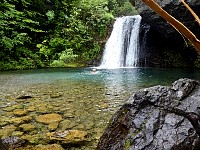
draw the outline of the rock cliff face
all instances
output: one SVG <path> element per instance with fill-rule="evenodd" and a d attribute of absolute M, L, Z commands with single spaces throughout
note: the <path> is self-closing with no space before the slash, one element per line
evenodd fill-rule
<path fill-rule="evenodd" d="M 109 124 L 100 140 L 98 144 L 97 150 L 150 150 L 148 149 L 155 150 L 161 149 L 164 150 L 189 150 L 187 149 L 194 150 L 200 149 L 200 142 L 199 138 L 200 134 L 200 118 L 199 114 L 200 98 L 200 84 L 196 81 L 189 79 L 179 79 L 173 83 L 171 87 L 163 86 L 156 86 L 140 90 L 135 93 L 116 113 L 111 119 Z"/>
<path fill-rule="evenodd" d="M 182 38 L 180 34 L 170 25 L 163 19 L 159 16 L 147 6 L 141 1 L 143 0 L 137 0 L 136 4 L 136 8 L 141 16 L 142 16 L 144 21 L 149 24 L 151 25 L 151 27 L 159 32 L 168 39 L 173 40 L 179 41 L 183 39 Z M 191 30 L 195 33 L 196 33 L 196 36 L 200 37 L 200 29 L 197 22 L 195 22 L 195 20 L 193 16 L 191 14 L 186 8 L 179 0 L 175 1 L 167 0 L 155 0 L 160 6 L 170 14 L 180 21 Z M 200 16 L 200 8 L 199 10 L 200 5 L 200 1 L 198 0 L 185 0 L 189 6 L 193 9 L 198 16 Z"/>
<path fill-rule="evenodd" d="M 142 0 L 136 0 L 135 6 L 139 13 L 143 17 L 143 22 L 142 29 L 144 30 L 147 26 L 146 24 L 150 25 L 150 29 L 146 40 L 146 44 L 142 50 L 147 54 L 141 58 L 141 64 L 144 64 L 144 60 L 145 58 L 149 66 L 179 66 L 183 67 L 184 66 L 188 67 L 194 66 L 194 61 L 196 58 L 195 50 L 192 47 L 188 41 L 187 45 L 186 39 L 182 36 L 170 25 L 163 19 L 142 2 Z M 194 18 L 191 14 L 186 8 L 179 0 L 175 1 L 169 0 L 155 0 L 160 6 L 170 14 L 183 23 L 187 27 L 200 39 L 200 28 Z M 198 16 L 200 16 L 200 0 L 185 0 L 189 6 L 193 9 Z M 171 60 L 163 62 L 163 59 L 167 60 L 171 55 L 175 56 L 177 62 Z M 173 57 L 169 59 L 174 59 Z M 181 64 L 176 63 L 178 62 Z M 143 43 L 140 44 L 143 45 Z M 146 31 L 141 31 L 144 32 Z"/>

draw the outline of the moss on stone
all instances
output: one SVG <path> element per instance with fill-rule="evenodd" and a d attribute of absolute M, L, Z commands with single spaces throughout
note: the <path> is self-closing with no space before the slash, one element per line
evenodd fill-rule
<path fill-rule="evenodd" d="M 31 131 L 35 129 L 35 126 L 34 126 L 30 124 L 23 124 L 18 127 L 21 128 L 23 132 L 24 131 Z"/>
<path fill-rule="evenodd" d="M 28 111 L 23 109 L 16 109 L 13 111 L 14 115 L 19 116 L 23 116 L 27 115 Z"/>
<path fill-rule="evenodd" d="M 127 140 L 126 138 L 125 145 L 125 150 L 129 150 L 129 149 L 131 145 L 131 141 L 129 137 Z"/>
<path fill-rule="evenodd" d="M 53 113 L 51 114 L 47 114 L 38 116 L 35 118 L 37 122 L 44 123 L 45 124 L 49 124 L 55 122 L 60 122 L 62 120 L 62 116 L 61 116 L 58 114 Z"/>

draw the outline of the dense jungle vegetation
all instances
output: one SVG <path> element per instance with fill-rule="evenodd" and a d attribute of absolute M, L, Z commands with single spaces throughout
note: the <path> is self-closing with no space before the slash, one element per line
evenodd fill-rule
<path fill-rule="evenodd" d="M 0 4 L 0 70 L 37 68 L 46 67 L 72 67 L 83 66 L 100 56 L 102 43 L 105 42 L 109 29 L 109 27 L 112 23 L 115 17 L 126 15 L 132 15 L 136 14 L 136 10 L 132 6 L 128 0 L 32 0 L 3 0 Z"/>

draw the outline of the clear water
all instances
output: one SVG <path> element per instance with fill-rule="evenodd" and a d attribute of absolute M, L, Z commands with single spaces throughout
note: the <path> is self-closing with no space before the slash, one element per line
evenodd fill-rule
<path fill-rule="evenodd" d="M 121 87 L 125 90 L 128 88 L 137 89 L 141 87 L 146 86 L 158 84 L 162 84 L 164 85 L 172 83 L 176 79 L 187 77 L 187 78 L 200 79 L 199 70 L 187 69 L 183 69 L 161 68 L 128 68 L 106 69 L 102 69 L 98 68 L 96 73 L 94 74 L 91 72 L 92 68 L 82 68 L 78 69 L 46 69 L 28 70 L 8 71 L 4 72 L 0 72 L 0 82 L 1 86 L 0 89 L 2 90 L 5 88 L 15 89 L 19 89 L 24 86 L 31 86 L 37 84 L 55 84 L 57 83 L 62 84 L 70 82 L 77 82 L 81 84 L 83 82 L 94 83 L 99 84 L 105 87 L 105 88 L 114 89 Z"/>
<path fill-rule="evenodd" d="M 51 108 L 51 110 L 47 110 L 47 113 L 53 112 L 61 114 L 66 117 L 69 113 L 73 116 L 67 119 L 75 124 L 72 129 L 86 129 L 89 134 L 90 142 L 85 145 L 76 149 L 94 149 L 109 120 L 114 113 L 128 98 L 131 95 L 137 90 L 146 87 L 157 85 L 169 85 L 176 80 L 180 78 L 190 78 L 200 80 L 200 70 L 173 69 L 167 68 L 163 69 L 159 68 L 129 68 L 107 69 L 97 69 L 96 73 L 91 72 L 92 68 L 82 68 L 78 69 L 39 69 L 35 70 L 13 71 L 0 72 L 0 107 L 5 108 L 5 105 L 11 104 L 7 107 L 11 107 L 12 101 L 15 101 L 12 106 L 21 105 L 26 108 L 34 106 L 43 107 Z M 37 102 L 31 101 L 20 101 L 21 102 L 16 101 L 16 97 L 23 93 L 29 94 L 37 98 Z M 13 117 L 8 115 L 8 110 L 13 110 L 12 108 L 8 108 L 5 112 L 2 108 L 0 111 L 0 120 L 2 116 Z M 48 96 L 52 94 L 61 93 L 61 97 L 55 98 L 51 98 Z M 40 115 L 37 111 L 30 115 Z M 38 103 L 38 101 L 42 103 L 39 105 L 33 103 Z M 92 125 L 89 128 L 88 125 Z"/>

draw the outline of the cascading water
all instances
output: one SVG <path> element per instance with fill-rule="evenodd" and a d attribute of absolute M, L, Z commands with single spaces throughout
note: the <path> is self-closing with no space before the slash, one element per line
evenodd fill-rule
<path fill-rule="evenodd" d="M 141 15 L 136 15 L 134 16 L 126 16 L 118 18 L 116 20 L 113 27 L 113 30 L 110 37 L 107 42 L 105 48 L 101 64 L 99 67 L 102 68 L 110 68 L 129 67 L 134 67 L 138 66 L 138 62 L 139 44 L 139 31 L 141 19 Z"/>

